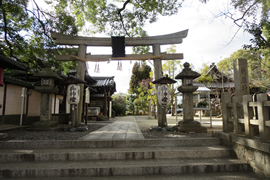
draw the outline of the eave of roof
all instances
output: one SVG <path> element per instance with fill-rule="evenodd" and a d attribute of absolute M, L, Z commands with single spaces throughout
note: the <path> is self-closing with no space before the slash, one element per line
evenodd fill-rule
<path fill-rule="evenodd" d="M 7 83 L 8 83 L 21 86 L 29 88 L 32 88 L 30 89 L 34 88 L 34 84 L 33 84 L 29 82 L 18 79 L 7 75 L 4 75 L 4 82 Z"/>
<path fill-rule="evenodd" d="M 24 64 L 20 62 L 14 60 L 10 58 L 9 58 L 3 54 L 0 54 L 0 67 L 5 68 L 12 69 L 23 70 L 27 70 L 27 66 Z"/>

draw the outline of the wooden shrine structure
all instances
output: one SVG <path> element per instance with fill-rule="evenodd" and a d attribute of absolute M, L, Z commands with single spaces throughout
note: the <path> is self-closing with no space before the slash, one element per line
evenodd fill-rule
<path fill-rule="evenodd" d="M 150 59 L 154 60 L 154 71 L 155 79 L 162 78 L 162 60 L 168 60 L 183 59 L 183 53 L 173 54 L 161 54 L 160 47 L 161 45 L 180 44 L 182 43 L 182 39 L 187 37 L 188 30 L 182 31 L 170 34 L 158 36 L 145 37 L 131 38 L 125 38 L 125 46 L 152 46 L 153 53 L 149 54 L 128 54 L 123 57 L 115 57 L 111 55 L 91 55 L 86 53 L 87 46 L 112 46 L 112 38 L 88 37 L 78 36 L 66 35 L 53 32 L 51 34 L 52 38 L 56 39 L 56 43 L 59 45 L 78 45 L 79 48 L 77 56 L 63 55 L 57 55 L 55 60 L 62 61 L 77 61 L 77 77 L 81 79 L 85 79 L 85 69 L 86 71 L 85 61 L 96 61 L 123 60 L 139 60 Z M 82 101 L 78 105 L 77 124 L 81 123 L 81 115 L 83 106 Z M 161 113 L 161 107 L 159 104 L 157 108 L 158 112 L 158 125 L 160 126 L 164 124 Z M 83 96 L 83 89 L 81 86 L 81 99 Z"/>

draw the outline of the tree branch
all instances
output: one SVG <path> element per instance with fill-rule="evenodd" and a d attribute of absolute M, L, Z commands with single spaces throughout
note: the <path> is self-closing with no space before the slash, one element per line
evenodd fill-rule
<path fill-rule="evenodd" d="M 123 28 L 128 36 L 131 37 L 129 33 L 128 33 L 126 28 L 125 27 L 123 20 L 123 18 L 121 12 L 125 9 L 127 4 L 130 3 L 130 0 L 127 0 L 123 5 L 123 7 L 122 8 L 118 10 L 118 14 L 120 17 L 121 23 Z"/>
<path fill-rule="evenodd" d="M 141 5 L 137 0 L 135 0 L 139 6 L 143 9 L 144 9 Z"/>
<path fill-rule="evenodd" d="M 258 0 L 256 0 L 252 5 L 248 7 L 246 11 L 243 13 L 242 17 L 239 18 L 234 20 L 235 25 L 237 21 L 242 20 L 250 9 L 260 1 Z"/>

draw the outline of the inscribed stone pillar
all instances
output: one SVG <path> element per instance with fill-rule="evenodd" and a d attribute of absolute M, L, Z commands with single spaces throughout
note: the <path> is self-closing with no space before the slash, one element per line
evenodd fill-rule
<path fill-rule="evenodd" d="M 243 102 L 243 95 L 249 95 L 250 93 L 248 75 L 248 70 L 247 59 L 236 59 L 238 60 L 234 61 L 234 72 L 235 90 L 235 96 L 237 100 L 236 104 L 238 102 Z M 244 116 L 243 112 L 243 108 L 239 108 L 238 112 L 239 118 L 243 118 Z M 237 129 L 235 132 L 236 133 Z"/>
<path fill-rule="evenodd" d="M 155 79 L 158 79 L 162 77 L 162 63 L 160 58 L 156 59 L 154 59 L 154 71 Z M 165 122 L 166 124 L 166 118 L 165 121 L 162 117 L 162 111 L 161 104 L 160 106 L 158 102 L 157 105 L 157 110 L 158 122 L 158 126 L 163 127 L 164 125 Z M 151 47 L 153 48 L 153 55 L 156 56 L 157 56 L 161 54 L 160 49 L 160 44 L 155 44 Z M 157 92 L 158 87 L 157 83 L 155 86 Z M 156 95 L 157 97 L 157 94 Z M 158 100 L 158 97 L 157 98 Z M 165 115 L 166 117 L 166 114 Z"/>
<path fill-rule="evenodd" d="M 77 127 L 80 126 L 81 120 L 82 120 L 83 104 L 84 84 L 79 84 L 80 86 L 80 100 L 78 105 L 77 106 L 77 114 L 76 116 L 77 122 L 75 126 Z M 85 62 L 77 60 L 77 77 L 83 80 L 85 79 L 85 73 L 86 67 Z M 82 44 L 80 45 L 79 46 L 78 57 L 83 58 L 85 58 L 86 52 L 86 45 Z"/>
<path fill-rule="evenodd" d="M 234 61 L 234 72 L 235 90 L 235 96 L 236 96 L 240 97 L 240 101 L 242 101 L 243 97 L 243 95 L 248 95 L 250 94 L 249 85 L 248 74 L 248 70 L 247 59 L 236 59 L 238 60 Z"/>

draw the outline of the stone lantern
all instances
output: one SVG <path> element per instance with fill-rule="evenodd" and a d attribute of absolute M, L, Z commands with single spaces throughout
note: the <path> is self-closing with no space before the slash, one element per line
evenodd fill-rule
<path fill-rule="evenodd" d="M 47 66 L 44 68 L 45 69 L 34 74 L 35 77 L 37 77 L 41 78 L 41 85 L 35 87 L 35 90 L 41 93 L 40 116 L 40 121 L 51 121 L 52 119 L 52 94 L 53 94 L 58 92 L 58 88 L 54 86 L 54 80 L 59 79 L 57 80 L 61 80 L 61 77 L 56 73 L 52 71 L 51 66 Z"/>
<path fill-rule="evenodd" d="M 174 78 L 177 79 L 181 79 L 182 81 L 182 86 L 178 87 L 178 91 L 183 93 L 183 121 L 179 121 L 177 126 L 173 126 L 176 131 L 193 132 L 201 132 L 205 133 L 207 132 L 207 128 L 201 126 L 200 122 L 194 121 L 193 97 L 193 92 L 197 90 L 198 88 L 197 86 L 193 86 L 193 80 L 199 77 L 201 75 L 200 74 L 196 72 L 191 70 L 191 68 L 189 68 L 190 64 L 186 62 L 185 64 L 184 62 L 184 69 Z"/>
<path fill-rule="evenodd" d="M 159 119 L 158 126 L 161 127 L 165 127 L 167 126 L 166 111 L 166 106 L 170 103 L 171 95 L 171 93 L 168 84 L 172 84 L 177 82 L 176 81 L 168 77 L 168 75 L 166 75 L 152 82 L 154 84 L 158 84 L 158 88 L 157 93 L 158 103 L 160 104 L 162 108 L 162 112 L 161 113 L 162 117 L 163 118 Z"/>

